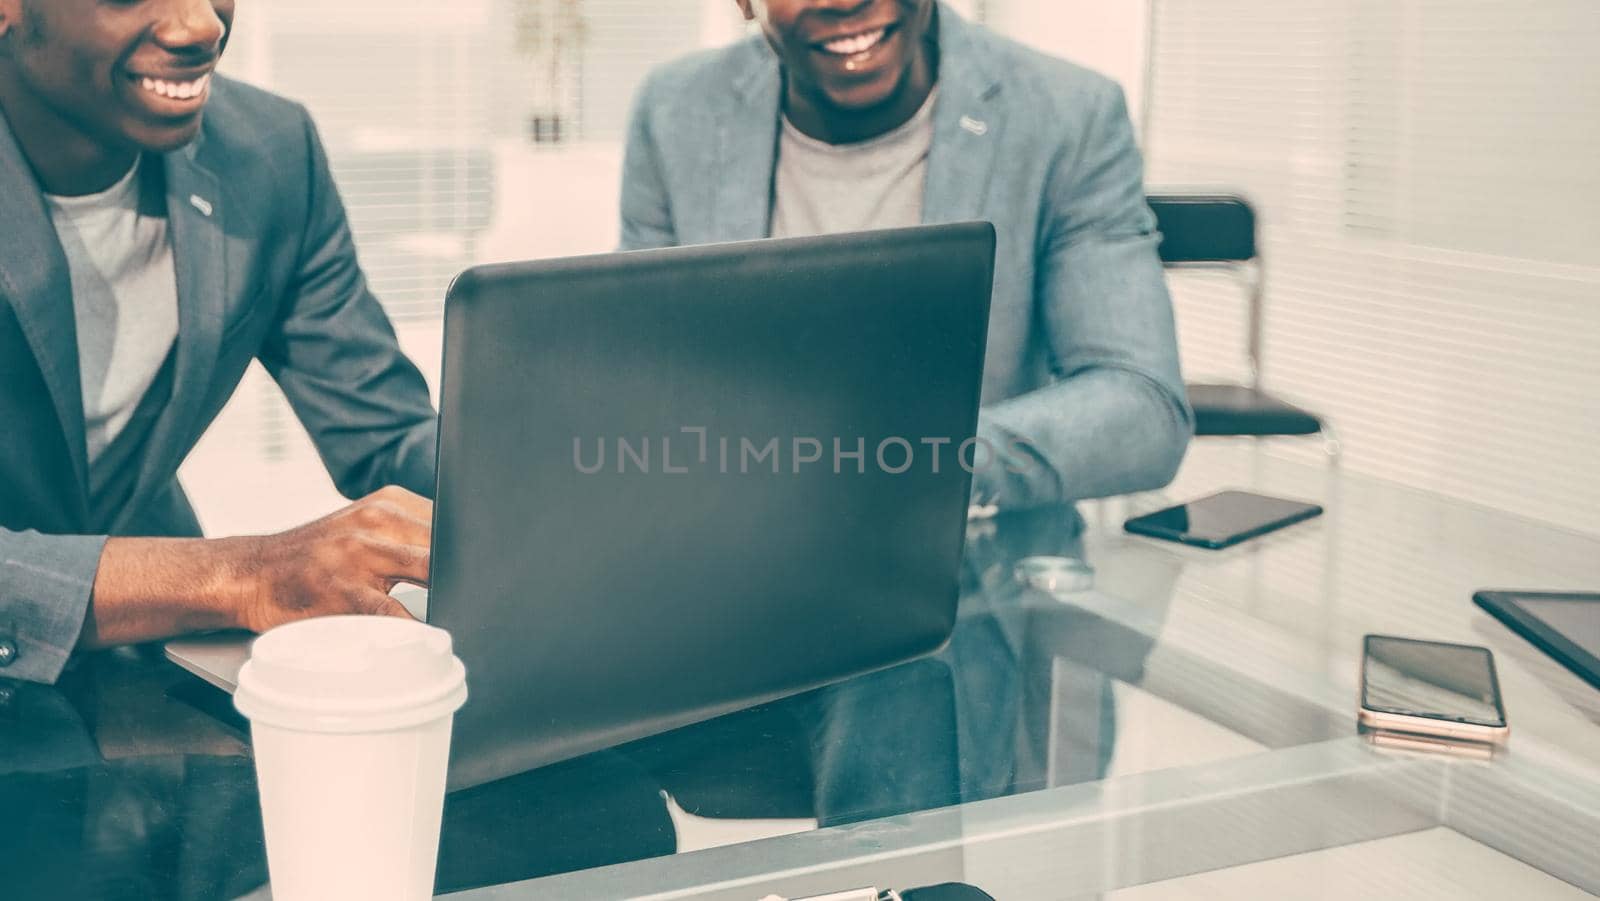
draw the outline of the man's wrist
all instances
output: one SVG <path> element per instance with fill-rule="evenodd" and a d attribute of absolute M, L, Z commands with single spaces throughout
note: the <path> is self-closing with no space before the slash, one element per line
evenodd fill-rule
<path fill-rule="evenodd" d="M 191 632 L 235 628 L 243 624 L 244 600 L 254 584 L 248 568 L 252 539 L 109 538 L 102 551 L 82 640 L 85 646 L 98 647 L 155 640 Z"/>
<path fill-rule="evenodd" d="M 250 627 L 248 613 L 255 605 L 259 594 L 260 550 L 261 538 L 253 536 L 243 536 L 210 541 L 215 558 L 210 568 L 210 587 L 207 593 L 217 607 L 217 614 L 224 618 L 227 624 L 224 628 L 245 629 Z"/>

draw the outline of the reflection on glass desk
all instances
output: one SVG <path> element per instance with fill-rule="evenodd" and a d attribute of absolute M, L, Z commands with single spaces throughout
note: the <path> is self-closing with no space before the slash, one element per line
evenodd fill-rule
<path fill-rule="evenodd" d="M 1246 446 L 1199 447 L 1175 486 L 1160 495 L 1002 517 L 969 527 L 959 627 L 939 654 L 818 691 L 458 793 L 447 799 L 437 888 L 459 899 L 658 897 L 740 899 L 967 882 L 1000 899 L 1255 897 L 1582 897 L 1600 887 L 1600 695 L 1471 605 L 1474 588 L 1583 589 L 1600 585 L 1600 541 L 1326 468 L 1281 461 Z M 0 684 L 0 860 L 7 898 L 268 897 L 248 738 L 221 697 L 148 653 L 118 652 L 82 659 L 56 687 Z M 1355 733 L 1360 637 L 1369 631 L 1488 645 L 1495 652 L 1512 729 L 1510 752 L 1490 762 L 1374 749 Z M 1326 516 L 1224 552 L 1202 551 L 1121 534 L 1123 517 L 1225 487 L 1243 487 L 1323 503 Z M 1085 561 L 1090 578 L 1039 582 L 1037 558 Z"/>

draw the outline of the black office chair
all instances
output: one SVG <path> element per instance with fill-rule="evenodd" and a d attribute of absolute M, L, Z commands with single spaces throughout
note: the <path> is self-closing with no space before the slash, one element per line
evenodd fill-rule
<path fill-rule="evenodd" d="M 1163 236 L 1158 253 L 1167 268 L 1216 268 L 1230 271 L 1245 284 L 1248 298 L 1247 329 L 1248 384 L 1187 384 L 1187 393 L 1196 416 L 1196 436 L 1322 436 L 1327 453 L 1336 459 L 1340 448 L 1327 423 L 1316 415 L 1266 392 L 1261 385 L 1264 289 L 1263 267 L 1256 239 L 1255 211 L 1243 197 L 1226 194 L 1173 193 L 1149 195 L 1148 201 Z"/>

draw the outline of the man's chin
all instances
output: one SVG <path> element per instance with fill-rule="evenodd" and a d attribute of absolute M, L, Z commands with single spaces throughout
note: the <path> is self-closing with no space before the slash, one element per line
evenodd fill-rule
<path fill-rule="evenodd" d="M 132 129 L 125 135 L 125 139 L 143 152 L 156 153 L 168 153 L 181 149 L 194 141 L 201 129 L 203 112 L 180 124 L 156 127 L 143 126 Z"/>
<path fill-rule="evenodd" d="M 829 91 L 825 95 L 829 105 L 839 112 L 852 116 L 860 116 L 869 115 L 891 105 L 899 96 L 897 82 L 886 85 L 871 84 L 840 91 Z"/>
<path fill-rule="evenodd" d="M 821 93 L 829 105 L 841 112 L 853 115 L 866 114 L 890 105 L 899 99 L 909 77 L 908 67 L 899 67 L 873 78 L 845 84 L 824 85 Z"/>

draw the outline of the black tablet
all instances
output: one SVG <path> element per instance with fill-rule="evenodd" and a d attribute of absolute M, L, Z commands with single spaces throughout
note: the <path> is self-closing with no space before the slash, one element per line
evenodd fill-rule
<path fill-rule="evenodd" d="M 1475 593 L 1474 602 L 1587 682 L 1600 690 L 1600 593 L 1496 591 L 1486 590 Z"/>

